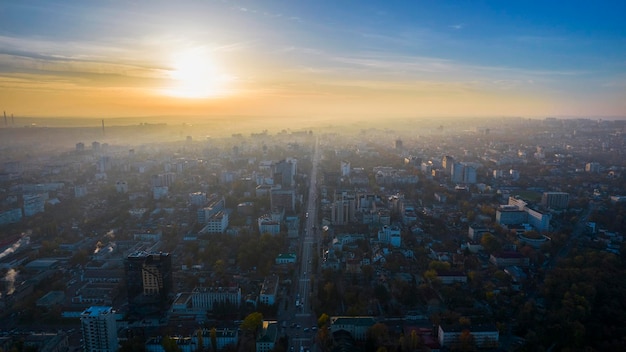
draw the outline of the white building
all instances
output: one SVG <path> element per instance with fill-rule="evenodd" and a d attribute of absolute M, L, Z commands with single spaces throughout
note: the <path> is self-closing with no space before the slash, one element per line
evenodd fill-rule
<path fill-rule="evenodd" d="M 340 168 L 341 176 L 346 177 L 346 176 L 350 176 L 351 166 L 350 162 L 346 161 L 341 161 Z"/>
<path fill-rule="evenodd" d="M 445 326 L 440 325 L 438 329 L 438 339 L 441 347 L 456 347 L 461 345 L 460 336 L 466 331 L 472 336 L 473 336 L 476 346 L 480 348 L 493 348 L 498 347 L 499 333 L 496 327 L 490 323 L 486 325 L 473 325 L 465 327 L 459 325 Z"/>
<path fill-rule="evenodd" d="M 118 350 L 118 346 L 117 327 L 114 313 L 112 307 L 106 306 L 92 306 L 81 313 L 80 317 L 81 323 L 81 327 L 83 338 L 83 350 L 86 352 L 113 352 Z"/>
<path fill-rule="evenodd" d="M 258 225 L 260 234 L 268 233 L 272 235 L 278 235 L 280 232 L 280 222 L 273 220 L 269 215 L 265 215 L 258 218 Z"/>
<path fill-rule="evenodd" d="M 392 245 L 394 247 L 401 247 L 401 235 L 400 228 L 396 226 L 384 226 L 378 233 L 378 240 L 383 243 L 387 243 Z"/>
<path fill-rule="evenodd" d="M 117 181 L 116 184 L 116 192 L 124 194 L 128 192 L 128 183 L 125 181 Z"/>
<path fill-rule="evenodd" d="M 229 223 L 229 217 L 228 212 L 220 211 L 208 219 L 204 228 L 199 232 L 204 233 L 224 233 L 228 227 Z"/>
<path fill-rule="evenodd" d="M 199 287 L 194 289 L 190 296 L 194 310 L 200 309 L 205 310 L 213 310 L 213 306 L 218 303 L 223 304 L 227 304 L 239 308 L 241 304 L 241 288 L 237 287 Z"/>

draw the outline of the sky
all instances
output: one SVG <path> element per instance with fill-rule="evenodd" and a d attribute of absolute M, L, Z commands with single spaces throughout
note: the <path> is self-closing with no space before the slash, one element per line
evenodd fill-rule
<path fill-rule="evenodd" d="M 518 116 L 533 118 L 554 117 L 626 118 L 626 1 L 500 1 L 248 0 L 163 1 L 159 0 L 22 0 L 0 2 L 0 109 L 17 116 L 44 117 L 221 116 L 315 116 L 410 117 L 485 117 Z"/>

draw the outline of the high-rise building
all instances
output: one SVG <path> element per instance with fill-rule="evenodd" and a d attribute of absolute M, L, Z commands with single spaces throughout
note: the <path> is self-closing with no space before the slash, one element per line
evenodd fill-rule
<path fill-rule="evenodd" d="M 344 191 L 340 192 L 335 192 L 334 199 L 331 210 L 331 217 L 333 224 L 338 225 L 345 225 L 349 223 L 354 221 L 356 216 L 357 204 L 356 195 L 351 192 Z"/>
<path fill-rule="evenodd" d="M 341 161 L 340 168 L 341 172 L 341 176 L 350 176 L 351 168 L 351 163 L 348 161 Z"/>
<path fill-rule="evenodd" d="M 92 306 L 81 313 L 80 317 L 81 325 L 81 329 L 83 337 L 83 351 L 88 352 L 113 352 L 118 350 L 118 344 L 117 329 L 114 312 L 110 306 Z"/>
<path fill-rule="evenodd" d="M 452 169 L 455 162 L 455 159 L 451 156 L 450 156 L 447 155 L 442 158 L 442 166 L 447 174 L 450 175 L 452 174 Z"/>
<path fill-rule="evenodd" d="M 273 172 L 275 173 L 274 178 L 276 182 L 281 184 L 283 188 L 291 188 L 295 186 L 295 176 L 297 173 L 297 159 L 293 158 L 287 158 L 276 163 L 274 167 L 275 171 Z"/>
<path fill-rule="evenodd" d="M 132 313 L 143 315 L 149 315 L 161 311 L 166 307 L 172 287 L 172 278 L 171 257 L 169 253 L 148 253 L 141 251 L 130 254 L 125 261 L 126 281 L 129 307 Z"/>

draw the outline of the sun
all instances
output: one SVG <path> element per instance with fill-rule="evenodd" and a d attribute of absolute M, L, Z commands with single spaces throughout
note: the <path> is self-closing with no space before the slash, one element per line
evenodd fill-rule
<path fill-rule="evenodd" d="M 171 83 L 165 91 L 167 95 L 181 98 L 200 99 L 220 96 L 225 93 L 223 85 L 225 80 L 225 76 L 217 67 L 208 51 L 200 48 L 180 52 L 173 55 L 172 69 L 168 72 Z"/>

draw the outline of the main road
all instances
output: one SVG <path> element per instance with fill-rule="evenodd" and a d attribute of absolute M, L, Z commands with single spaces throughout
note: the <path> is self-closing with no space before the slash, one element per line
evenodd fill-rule
<path fill-rule="evenodd" d="M 311 278 L 317 271 L 313 266 L 314 261 L 313 258 L 318 252 L 318 239 L 316 235 L 317 203 L 317 177 L 318 165 L 320 157 L 319 146 L 319 141 L 316 139 L 313 151 L 311 173 L 309 179 L 309 191 L 307 201 L 304 224 L 300 239 L 300 248 L 299 269 L 297 276 L 295 293 L 292 297 L 293 317 L 290 322 L 289 326 L 295 325 L 300 327 L 290 328 L 288 335 L 292 338 L 290 346 L 293 346 L 295 351 L 305 350 L 310 347 L 315 335 L 315 330 L 317 323 L 317 318 L 313 312 L 310 298 L 313 288 Z M 296 300 L 298 304 L 296 307 Z"/>

